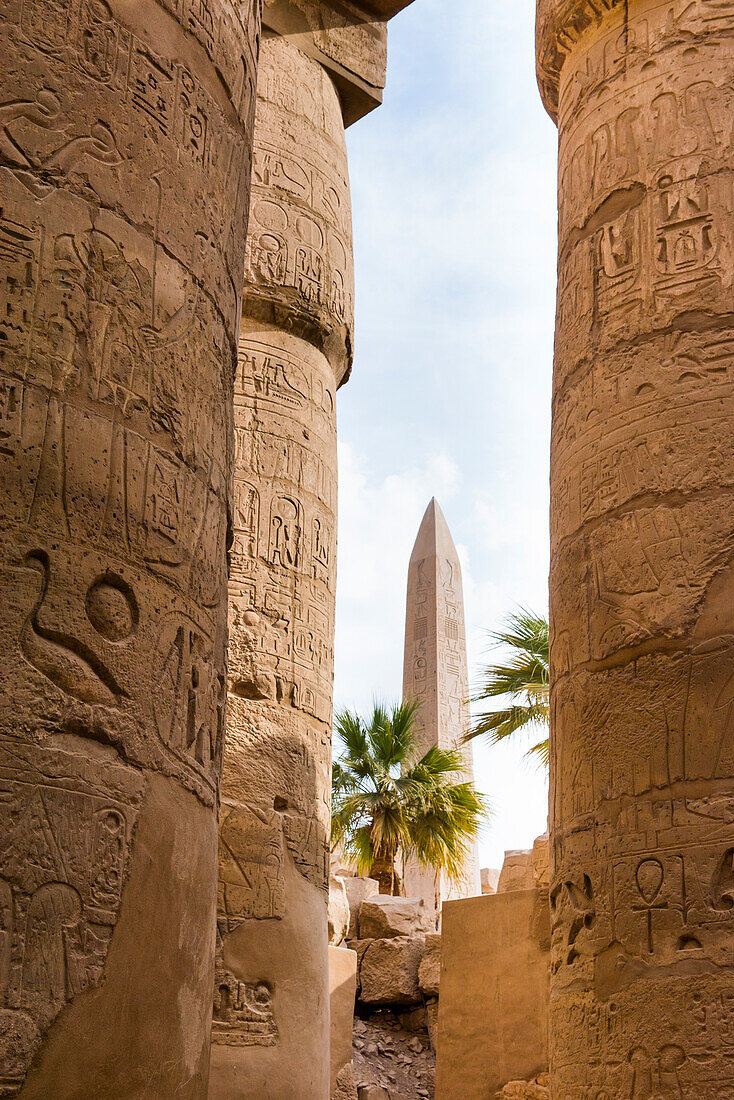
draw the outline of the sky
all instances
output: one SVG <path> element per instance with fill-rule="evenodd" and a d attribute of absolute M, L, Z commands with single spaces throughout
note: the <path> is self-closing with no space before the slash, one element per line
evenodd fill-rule
<path fill-rule="evenodd" d="M 367 712 L 374 697 L 394 701 L 401 696 L 407 567 L 419 523 L 432 495 L 438 497 L 462 559 L 471 678 L 488 655 L 488 636 L 518 604 L 547 612 L 549 435 L 555 289 L 556 217 L 556 130 L 541 105 L 534 78 L 534 0 L 417 0 L 390 23 L 387 85 L 383 106 L 348 130 L 355 245 L 356 309 L 355 361 L 351 380 L 339 393 L 340 476 L 335 705 Z M 527 848 L 547 826 L 546 774 L 524 758 L 526 747 L 475 745 L 476 784 L 489 798 L 493 815 L 479 842 L 481 866 L 500 867 L 506 849 Z"/>

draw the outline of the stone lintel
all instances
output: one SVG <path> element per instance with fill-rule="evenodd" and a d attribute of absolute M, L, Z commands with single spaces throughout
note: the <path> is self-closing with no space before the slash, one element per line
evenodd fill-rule
<path fill-rule="evenodd" d="M 263 26 L 273 32 L 287 38 L 301 51 L 319 62 L 330 74 L 338 90 L 342 105 L 345 126 L 351 125 L 381 104 L 385 82 L 387 55 L 387 21 L 413 0 L 370 0 L 366 2 L 352 2 L 348 0 L 331 0 L 327 3 L 316 0 L 264 0 Z"/>
<path fill-rule="evenodd" d="M 553 120 L 557 121 L 560 73 L 567 55 L 584 32 L 589 26 L 600 23 L 609 12 L 623 5 L 629 0 L 538 0 L 536 23 L 536 56 L 537 78 L 543 104 Z"/>

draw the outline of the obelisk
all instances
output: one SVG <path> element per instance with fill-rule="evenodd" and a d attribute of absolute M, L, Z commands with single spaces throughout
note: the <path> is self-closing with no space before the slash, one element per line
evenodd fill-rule
<path fill-rule="evenodd" d="M 538 71 L 543 100 L 559 127 L 559 273 L 551 464 L 551 839 L 552 845 L 551 1096 L 708 1099 L 734 1095 L 732 978 L 734 971 L 734 366 L 732 198 L 734 191 L 734 3 L 724 0 L 674 4 L 648 0 L 541 0 L 538 10 Z"/>
<path fill-rule="evenodd" d="M 420 704 L 416 718 L 421 756 L 433 745 L 446 749 L 459 747 L 469 724 L 469 695 L 462 576 L 458 554 L 446 521 L 436 499 L 432 498 L 422 520 L 410 559 L 407 588 L 403 696 Z M 404 891 L 407 896 L 423 898 L 427 906 L 439 916 L 443 900 L 482 894 L 476 843 L 466 863 L 462 880 L 454 883 L 411 860 L 405 862 Z M 465 770 L 463 778 L 473 779 L 473 755 L 471 745 L 464 745 Z"/>

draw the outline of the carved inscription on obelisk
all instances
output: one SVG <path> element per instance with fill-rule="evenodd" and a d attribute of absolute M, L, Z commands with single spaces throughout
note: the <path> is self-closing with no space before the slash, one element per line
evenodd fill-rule
<path fill-rule="evenodd" d="M 434 497 L 430 503 L 423 518 L 410 559 L 407 589 L 403 696 L 420 704 L 415 723 L 420 733 L 420 753 L 424 753 L 433 745 L 453 749 L 460 745 L 469 725 L 468 701 L 469 695 L 462 578 L 458 554 L 442 511 Z M 443 900 L 481 894 L 477 853 L 475 846 L 467 862 L 462 882 L 453 884 L 411 860 L 406 863 L 404 889 L 407 896 L 420 896 L 439 915 Z M 473 757 L 471 746 L 465 746 L 466 779 L 473 779 Z"/>
<path fill-rule="evenodd" d="M 539 6 L 539 77 L 546 104 L 560 126 L 559 276 L 552 455 L 552 557 L 551 568 L 553 955 L 551 1014 L 553 1095 L 716 1099 L 734 1093 L 731 986 L 734 962 L 734 813 L 731 796 L 734 757 L 734 326 L 732 322 L 734 153 L 732 140 L 734 4 L 727 0 L 674 4 L 645 0 L 598 4 L 542 1 Z"/>
<path fill-rule="evenodd" d="M 232 451 L 231 406 L 240 278 L 244 255 L 259 15 L 255 3 L 181 0 L 3 0 L 0 88 L 0 573 L 2 584 L 0 695 L 0 1094 L 29 1097 L 138 1096 L 140 1076 L 160 1095 L 204 1095 L 206 1010 L 182 1020 L 178 989 L 204 1006 L 213 952 L 208 925 L 214 891 L 210 866 L 223 732 L 227 510 Z M 126 980 L 114 952 L 136 942 Z M 168 911 L 153 919 L 159 888 L 168 891 Z M 165 1031 L 172 1045 L 162 1066 L 156 1037 Z M 156 990 L 158 965 L 170 966 L 169 985 Z M 187 831 L 188 867 L 176 855 Z M 157 829 L 161 845 L 139 853 Z M 186 898 L 200 872 L 200 895 Z"/>

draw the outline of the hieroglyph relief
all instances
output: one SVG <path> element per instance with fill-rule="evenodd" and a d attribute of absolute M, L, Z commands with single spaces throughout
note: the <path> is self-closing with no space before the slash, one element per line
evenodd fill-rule
<path fill-rule="evenodd" d="M 173 776 L 214 811 L 224 732 L 227 526 L 233 368 L 244 253 L 260 5 L 217 0 L 141 0 L 0 0 L 3 39 L 0 120 L 0 564 L 4 600 L 0 639 L 6 658 L 0 671 L 0 740 L 9 771 L 0 771 L 0 1006 L 14 1018 L 0 1029 L 0 1081 L 7 1092 L 17 1089 L 40 1036 L 67 1002 L 100 979 L 132 853 L 133 824 L 144 774 L 120 761 Z M 101 741 L 120 764 L 100 764 L 90 742 Z"/>
<path fill-rule="evenodd" d="M 551 477 L 552 764 L 551 769 L 553 962 L 551 1023 L 553 1088 L 562 1100 L 734 1097 L 731 1015 L 734 819 L 730 790 L 734 764 L 733 474 L 734 334 L 732 323 L 734 156 L 731 31 L 734 7 L 730 0 L 703 0 L 566 5 L 540 0 L 540 81 L 551 110 L 556 79 L 560 144 L 559 189 L 559 274 Z"/>
<path fill-rule="evenodd" d="M 328 353 L 339 381 L 351 355 L 351 338 L 347 334 L 352 325 L 354 305 L 351 214 L 346 154 L 341 113 L 333 85 L 321 67 L 280 41 L 271 39 L 263 56 L 258 85 L 258 107 L 253 158 L 253 190 L 246 258 L 246 311 L 257 317 L 264 301 L 276 295 L 289 303 L 289 331 L 300 332 Z"/>
<path fill-rule="evenodd" d="M 85 780 L 78 775 L 78 761 L 73 755 L 40 749 L 5 739 L 0 742 L 0 1011 L 0 1096 L 12 1096 L 20 1089 L 28 1067 L 45 1031 L 69 1000 L 101 980 L 128 869 L 131 841 L 145 781 L 138 771 L 120 764 L 89 762 Z"/>
<path fill-rule="evenodd" d="M 235 389 L 235 501 L 230 580 L 231 678 L 233 691 L 241 697 L 287 703 L 328 724 L 331 714 L 336 517 L 335 430 L 335 385 L 330 368 L 320 354 L 302 344 L 300 353 L 265 335 L 241 339 Z"/>
<path fill-rule="evenodd" d="M 225 597 L 226 488 L 230 453 L 228 415 L 234 312 L 244 247 L 240 228 L 250 143 L 246 127 L 253 110 L 255 39 L 245 42 L 240 16 L 228 5 L 178 4 L 168 27 L 174 39 L 192 31 L 174 61 L 155 52 L 142 22 L 120 23 L 104 0 L 47 3 L 3 3 L 10 53 L 3 77 L 4 104 L 0 108 L 2 307 L 0 311 L 0 461 L 5 569 L 15 593 L 4 625 L 9 645 L 20 649 L 22 675 L 3 685 L 2 728 L 18 706 L 44 695 L 37 728 L 53 728 L 81 703 L 102 707 L 84 721 L 102 726 L 128 756 L 178 775 L 208 800 L 213 800 L 222 730 L 222 604 Z"/>

